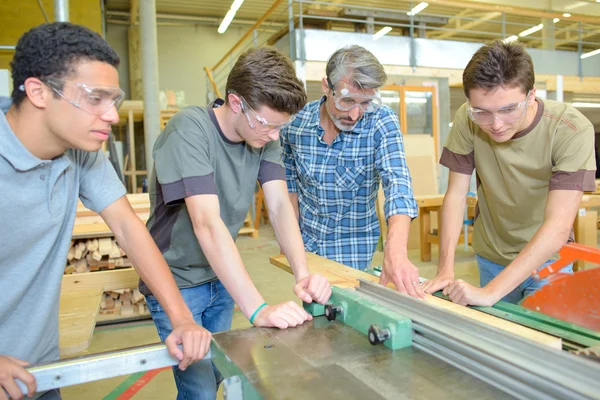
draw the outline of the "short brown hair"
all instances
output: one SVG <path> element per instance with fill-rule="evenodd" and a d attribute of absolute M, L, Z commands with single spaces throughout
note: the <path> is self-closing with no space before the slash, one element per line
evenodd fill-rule
<path fill-rule="evenodd" d="M 515 42 L 505 43 L 500 40 L 496 40 L 479 48 L 467 65 L 463 73 L 463 87 L 466 97 L 469 98 L 469 93 L 471 89 L 483 88 L 487 91 L 495 89 L 499 87 L 519 87 L 526 93 L 533 89 L 535 81 L 534 69 L 532 60 L 522 44 Z"/>
<path fill-rule="evenodd" d="M 239 57 L 228 77 L 226 87 L 226 93 L 235 92 L 243 97 L 253 109 L 257 109 L 262 106 L 266 106 L 276 111 L 291 114 L 296 114 L 303 108 L 307 101 L 307 96 L 303 84 L 296 76 L 294 66 L 290 59 L 272 47 L 259 47 L 245 52 Z"/>

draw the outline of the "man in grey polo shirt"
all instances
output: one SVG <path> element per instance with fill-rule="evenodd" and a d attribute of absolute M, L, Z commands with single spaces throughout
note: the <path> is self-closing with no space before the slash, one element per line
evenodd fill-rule
<path fill-rule="evenodd" d="M 303 301 L 325 303 L 332 292 L 328 282 L 323 276 L 309 274 L 299 227 L 288 196 L 278 137 L 280 131 L 305 104 L 306 96 L 302 83 L 297 79 L 291 61 L 273 48 L 257 48 L 242 54 L 228 76 L 225 100 L 218 100 L 208 107 L 188 107 L 173 116 L 153 147 L 155 164 L 150 183 L 151 214 L 147 225 L 170 267 L 185 300 L 199 323 L 213 333 L 230 329 L 234 302 L 238 304 L 242 312 L 255 326 L 285 328 L 299 325 L 311 318 L 297 303 L 289 302 L 268 306 L 254 285 L 245 269 L 234 241 L 250 207 L 257 179 L 261 183 L 276 236 L 294 271 L 296 281 L 294 292 Z M 179 399 L 210 399 L 215 397 L 220 375 L 208 361 L 201 361 L 184 371 L 174 370 Z M 169 334 L 171 327 L 151 292 L 142 281 L 141 289 L 146 295 L 148 306 L 161 337 Z"/>
<path fill-rule="evenodd" d="M 23 369 L 24 365 L 57 360 L 59 356 L 58 315 L 61 282 L 75 218 L 78 198 L 89 208 L 99 213 L 107 223 L 143 278 L 164 307 L 171 322 L 176 328 L 166 342 L 171 354 L 181 360 L 180 368 L 184 369 L 205 355 L 210 345 L 210 333 L 195 323 L 183 300 L 164 260 L 140 219 L 136 216 L 124 195 L 125 190 L 100 147 L 110 134 L 111 125 L 118 121 L 117 109 L 123 98 L 123 92 L 118 87 L 118 55 L 100 36 L 86 28 L 68 23 L 52 23 L 33 28 L 19 39 L 11 65 L 14 87 L 12 99 L 0 98 L 0 241 L 2 245 L 0 262 L 0 400 L 6 399 L 5 391 L 14 399 L 23 398 L 14 379 L 26 382 L 29 397 L 36 391 L 35 378 Z M 47 400 L 61 398 L 57 390 L 36 395 Z M 183 352 L 176 347 L 183 343 Z"/>

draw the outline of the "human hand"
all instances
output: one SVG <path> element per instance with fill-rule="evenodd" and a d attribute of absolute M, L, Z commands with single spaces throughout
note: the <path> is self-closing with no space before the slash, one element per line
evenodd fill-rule
<path fill-rule="evenodd" d="M 285 329 L 298 326 L 308 320 L 312 320 L 312 316 L 306 312 L 306 311 L 293 301 L 289 301 L 271 306 L 264 306 L 255 316 L 252 322 L 255 327 L 276 327 L 280 329 Z"/>
<path fill-rule="evenodd" d="M 454 279 L 454 275 L 453 270 L 449 272 L 442 272 L 437 274 L 436 277 L 430 280 L 426 281 L 421 284 L 421 287 L 424 292 L 428 294 L 432 294 L 440 290 L 444 289 L 453 283 Z"/>
<path fill-rule="evenodd" d="M 0 400 L 7 400 L 8 398 L 6 394 L 13 400 L 18 400 L 23 399 L 24 395 L 21 390 L 17 385 L 15 379 L 22 381 L 26 386 L 28 391 L 27 394 L 30 398 L 36 393 L 36 382 L 34 376 L 24 369 L 30 363 L 8 356 L 0 356 Z"/>
<path fill-rule="evenodd" d="M 313 300 L 320 304 L 325 304 L 329 299 L 332 293 L 332 290 L 329 281 L 321 275 L 317 274 L 312 274 L 299 280 L 294 287 L 294 293 L 302 300 L 307 303 L 311 303 Z"/>
<path fill-rule="evenodd" d="M 210 347 L 212 336 L 210 332 L 196 323 L 196 322 L 190 319 L 175 325 L 170 335 L 166 338 L 165 343 L 171 356 L 180 361 L 179 368 L 183 371 L 190 365 L 202 359 L 208 352 Z M 182 344 L 183 351 L 177 346 Z"/>
<path fill-rule="evenodd" d="M 421 299 L 426 299 L 426 296 L 420 285 L 418 270 L 416 266 L 406 257 L 398 258 L 400 257 L 385 257 L 382 270 L 380 277 L 380 284 L 386 286 L 389 282 L 393 283 L 399 292 Z"/>
<path fill-rule="evenodd" d="M 460 305 L 493 306 L 498 300 L 495 294 L 485 288 L 478 288 L 460 279 L 455 281 L 443 290 L 443 294 L 448 296 L 452 302 Z"/>

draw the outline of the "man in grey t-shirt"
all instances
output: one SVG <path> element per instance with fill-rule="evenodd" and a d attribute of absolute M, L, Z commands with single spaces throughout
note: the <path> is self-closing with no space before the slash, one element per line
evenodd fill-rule
<path fill-rule="evenodd" d="M 297 79 L 291 61 L 273 48 L 257 48 L 242 54 L 228 76 L 225 100 L 218 100 L 206 108 L 189 107 L 176 114 L 169 122 L 155 144 L 153 152 L 155 163 L 150 183 L 151 212 L 148 227 L 169 265 L 184 298 L 199 323 L 213 333 L 230 329 L 234 302 L 238 304 L 242 312 L 255 326 L 285 328 L 297 326 L 311 318 L 297 303 L 291 302 L 268 306 L 254 285 L 245 269 L 234 241 L 250 207 L 257 178 L 262 186 L 277 238 L 294 271 L 296 282 L 294 293 L 305 302 L 326 302 L 332 292 L 328 282 L 323 276 L 309 274 L 298 224 L 288 196 L 278 137 L 280 131 L 305 104 L 306 96 L 302 83 Z M 209 399 L 215 397 L 220 375 L 208 361 L 201 361 L 184 371 L 174 369 L 179 399 Z M 168 334 L 172 328 L 144 279 L 140 286 L 147 298 L 148 306 L 161 337 Z"/>
<path fill-rule="evenodd" d="M 11 65 L 14 87 L 12 99 L 0 98 L 0 219 L 1 223 L 0 284 L 0 400 L 5 400 L 7 392 L 13 400 L 23 397 L 14 379 L 22 380 L 28 387 L 28 396 L 34 396 L 36 385 L 34 377 L 22 368 L 27 365 L 57 360 L 59 356 L 58 317 L 61 282 L 75 219 L 78 199 L 87 207 L 99 213 L 106 222 L 140 274 L 167 311 L 168 318 L 175 328 L 165 342 L 171 355 L 181 360 L 179 367 L 184 369 L 205 355 L 210 345 L 210 333 L 195 323 L 177 288 L 168 267 L 141 220 L 136 216 L 124 195 L 126 191 L 100 147 L 109 136 L 111 127 L 119 118 L 117 110 L 125 94 L 118 87 L 118 55 L 99 35 L 83 27 L 67 23 L 50 23 L 33 28 L 19 39 Z M 57 390 L 38 394 L 45 400 L 61 398 Z M 176 345 L 183 344 L 183 353 Z"/>

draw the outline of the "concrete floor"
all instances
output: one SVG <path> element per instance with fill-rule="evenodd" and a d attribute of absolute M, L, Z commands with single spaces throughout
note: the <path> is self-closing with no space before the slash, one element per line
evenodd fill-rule
<path fill-rule="evenodd" d="M 279 253 L 279 247 L 275 239 L 271 225 L 260 227 L 260 238 L 238 237 L 237 246 L 247 269 L 257 287 L 269 304 L 273 304 L 290 300 L 299 301 L 292 292 L 294 281 L 292 275 L 270 265 L 268 257 Z M 124 400 L 129 398 L 154 400 L 175 399 L 176 389 L 171 370 L 165 370 L 160 372 L 138 392 L 133 397 L 119 396 L 125 386 L 129 386 L 136 377 L 120 377 L 62 389 L 63 398 L 67 400 L 84 399 L 88 400 L 103 399 L 117 399 Z M 90 347 L 79 355 L 91 354 L 159 342 L 156 330 L 151 320 L 106 326 L 96 328 Z M 465 253 L 462 245 L 457 249 L 456 260 L 456 277 L 478 286 L 479 279 L 474 254 L 470 248 Z M 419 249 L 409 251 L 411 259 L 419 269 L 421 277 L 434 278 L 437 267 L 437 246 L 433 246 L 432 256 L 433 262 L 424 263 L 419 261 Z M 232 329 L 248 328 L 250 324 L 241 312 L 235 311 Z M 374 257 L 372 265 L 381 265 L 383 258 L 383 252 L 377 252 Z"/>

